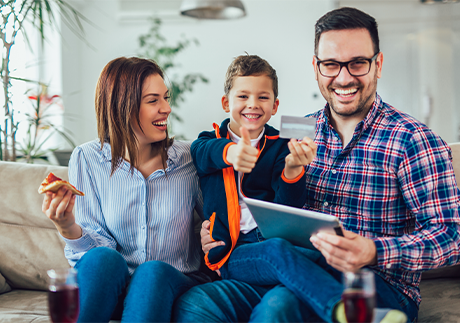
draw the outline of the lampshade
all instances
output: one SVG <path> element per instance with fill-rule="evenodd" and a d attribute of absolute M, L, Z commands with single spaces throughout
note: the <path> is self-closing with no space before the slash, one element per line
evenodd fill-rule
<path fill-rule="evenodd" d="M 243 3 L 239 0 L 183 0 L 180 9 L 181 14 L 192 17 L 202 19 L 231 19 L 243 17 L 246 15 L 245 9 Z"/>

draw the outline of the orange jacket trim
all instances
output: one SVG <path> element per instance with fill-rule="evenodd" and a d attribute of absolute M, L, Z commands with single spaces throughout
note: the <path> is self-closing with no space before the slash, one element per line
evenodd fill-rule
<path fill-rule="evenodd" d="M 207 266 L 212 270 L 216 270 L 223 266 L 224 263 L 226 262 L 234 248 L 238 239 L 240 230 L 240 209 L 238 197 L 238 194 L 233 167 L 227 167 L 222 170 L 227 202 L 227 208 L 229 231 L 232 243 L 230 250 L 218 263 L 211 264 L 206 254 L 205 261 Z M 219 131 L 219 127 L 217 124 L 213 124 L 217 138 L 221 138 Z M 213 213 L 214 218 L 211 218 L 215 220 L 215 213 Z"/>
<path fill-rule="evenodd" d="M 228 161 L 226 157 L 227 156 L 227 152 L 230 147 L 230 146 L 235 145 L 237 144 L 233 142 L 232 142 L 228 144 L 224 147 L 223 153 L 223 157 L 222 155 L 224 161 L 227 165 L 231 166 L 233 165 L 229 162 Z"/>
<path fill-rule="evenodd" d="M 213 237 L 212 236 L 215 220 L 216 213 L 214 212 L 213 212 L 209 220 L 210 222 L 210 237 L 212 241 L 215 241 Z M 208 257 L 208 253 L 206 253 L 205 256 L 205 262 L 206 264 L 210 269 L 215 270 L 215 269 L 210 268 L 213 266 L 209 261 Z M 216 269 L 218 269 L 217 267 Z"/>
<path fill-rule="evenodd" d="M 303 166 L 301 172 L 296 178 L 292 179 L 287 179 L 285 176 L 285 170 L 283 170 L 281 177 L 282 178 L 284 182 L 289 183 L 295 183 L 300 180 L 305 172 L 305 168 Z"/>
<path fill-rule="evenodd" d="M 214 241 L 213 237 L 212 236 L 214 225 L 216 213 L 214 212 L 213 212 L 209 220 L 210 222 L 210 236 L 213 241 Z"/>
<path fill-rule="evenodd" d="M 261 149 L 260 146 L 260 141 L 259 141 L 257 149 L 259 150 L 258 153 L 257 157 L 258 159 L 260 155 L 265 147 L 265 146 L 267 139 L 268 136 L 264 136 L 263 141 L 264 139 L 263 144 Z"/>

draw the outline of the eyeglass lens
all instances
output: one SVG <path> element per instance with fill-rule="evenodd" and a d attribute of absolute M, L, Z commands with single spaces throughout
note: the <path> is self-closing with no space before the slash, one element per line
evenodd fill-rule
<path fill-rule="evenodd" d="M 320 71 L 322 75 L 330 77 L 336 77 L 340 72 L 342 65 L 347 67 L 349 73 L 353 76 L 362 76 L 366 74 L 370 71 L 370 62 L 366 60 L 358 60 L 349 61 L 347 65 L 341 64 L 337 62 L 332 61 L 328 61 L 320 62 L 319 65 Z"/>

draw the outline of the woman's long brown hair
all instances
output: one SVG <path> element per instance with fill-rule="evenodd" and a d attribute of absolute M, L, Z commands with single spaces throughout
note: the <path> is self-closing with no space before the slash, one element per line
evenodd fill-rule
<path fill-rule="evenodd" d="M 120 57 L 111 61 L 105 66 L 100 75 L 96 88 L 95 105 L 97 120 L 98 137 L 101 143 L 101 150 L 105 142 L 109 143 L 111 147 L 112 161 L 111 176 L 121 164 L 123 159 L 127 154 L 131 167 L 132 172 L 137 165 L 138 157 L 138 143 L 132 125 L 133 117 L 141 129 L 139 115 L 142 93 L 142 88 L 144 80 L 151 75 L 159 75 L 164 78 L 163 72 L 156 62 L 151 60 L 134 57 Z M 173 139 L 168 137 L 168 132 L 166 132 L 166 138 L 160 142 L 152 143 L 152 148 L 160 153 L 162 158 L 163 168 L 166 169 L 167 149 L 173 144 Z"/>

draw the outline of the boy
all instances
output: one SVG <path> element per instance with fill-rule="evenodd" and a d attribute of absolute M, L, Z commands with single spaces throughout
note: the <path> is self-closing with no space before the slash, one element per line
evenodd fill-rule
<path fill-rule="evenodd" d="M 306 198 L 306 179 L 304 165 L 310 164 L 316 155 L 316 145 L 311 139 L 306 137 L 300 142 L 294 139 L 280 139 L 277 130 L 266 124 L 279 108 L 277 72 L 266 61 L 255 55 L 244 55 L 236 58 L 228 68 L 225 83 L 225 94 L 222 98 L 222 106 L 225 112 L 230 113 L 230 118 L 223 121 L 220 128 L 214 123 L 214 131 L 202 132 L 191 146 L 192 156 L 199 176 L 204 199 L 204 213 L 211 223 L 210 234 L 214 241 L 222 241 L 226 244 L 214 248 L 205 255 L 206 264 L 212 270 L 221 270 L 222 278 L 228 277 L 226 263 L 235 248 L 245 244 L 264 240 L 260 233 L 252 216 L 242 199 L 243 196 L 298 207 L 302 207 Z"/>

